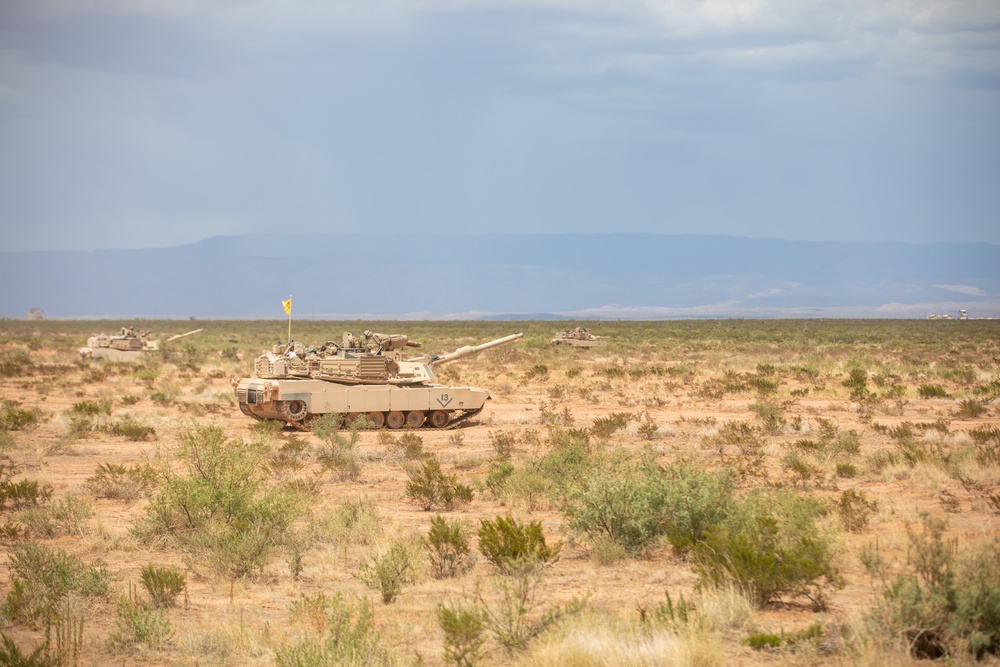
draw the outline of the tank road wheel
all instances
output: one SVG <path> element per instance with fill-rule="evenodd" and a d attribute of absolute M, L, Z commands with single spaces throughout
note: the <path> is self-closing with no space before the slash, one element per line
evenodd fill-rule
<path fill-rule="evenodd" d="M 370 412 L 366 414 L 367 418 L 373 429 L 381 429 L 385 424 L 385 415 L 380 412 Z"/>
<path fill-rule="evenodd" d="M 344 424 L 349 428 L 353 427 L 355 423 L 359 418 L 361 413 L 352 412 L 345 415 L 344 420 Z"/>
<path fill-rule="evenodd" d="M 406 427 L 415 429 L 419 428 L 424 424 L 425 418 L 424 413 L 420 411 L 411 411 L 406 414 Z"/>
<path fill-rule="evenodd" d="M 303 400 L 294 400 L 292 401 L 279 401 L 276 406 L 279 413 L 289 421 L 296 422 L 302 421 L 307 416 L 307 407 Z"/>
<path fill-rule="evenodd" d="M 406 419 L 402 411 L 391 411 L 386 415 L 385 424 L 391 429 L 400 429 L 404 424 Z"/>
<path fill-rule="evenodd" d="M 450 420 L 450 416 L 448 412 L 443 410 L 436 410 L 430 414 L 430 424 L 435 428 L 444 428 Z"/>

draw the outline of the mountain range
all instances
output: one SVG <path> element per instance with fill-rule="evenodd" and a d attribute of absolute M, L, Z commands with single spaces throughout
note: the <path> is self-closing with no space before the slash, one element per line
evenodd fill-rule
<path fill-rule="evenodd" d="M 32 308 L 54 318 L 110 318 L 283 319 L 282 301 L 292 295 L 295 317 L 323 319 L 659 319 L 705 317 L 922 317 L 968 309 L 970 316 L 1000 316 L 1000 245 L 981 243 L 863 243 L 798 241 L 721 236 L 636 234 L 518 234 L 450 235 L 290 234 L 218 236 L 190 244 L 166 248 L 44 252 L 0 252 L 0 317 L 25 317 Z"/>

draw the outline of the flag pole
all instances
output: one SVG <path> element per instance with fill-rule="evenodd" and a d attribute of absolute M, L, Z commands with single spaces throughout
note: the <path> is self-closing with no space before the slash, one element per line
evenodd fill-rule
<path fill-rule="evenodd" d="M 288 344 L 290 347 L 291 337 L 292 310 L 292 293 L 289 296 L 288 321 Z"/>

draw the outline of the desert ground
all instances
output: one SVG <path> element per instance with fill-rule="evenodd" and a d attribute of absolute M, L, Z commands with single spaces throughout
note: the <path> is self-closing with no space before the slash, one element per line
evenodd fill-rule
<path fill-rule="evenodd" d="M 437 368 L 438 383 L 487 388 L 493 397 L 482 413 L 455 429 L 303 432 L 247 418 L 236 404 L 233 381 L 251 375 L 255 358 L 287 335 L 285 321 L 18 321 L 0 321 L 0 554 L 0 618 L 8 664 L 121 665 L 523 664 L 532 665 L 930 664 L 931 659 L 995 664 L 1000 634 L 1000 407 L 1000 321 L 839 320 L 626 322 L 294 322 L 292 338 L 313 345 L 366 329 L 407 335 L 435 355 L 522 330 L 525 338 Z M 87 336 L 125 326 L 154 330 L 162 339 L 200 326 L 204 331 L 131 362 L 80 359 Z M 533 548 L 516 562 L 488 557 L 479 541 L 484 524 L 495 526 L 506 517 Z M 602 337 L 600 347 L 581 349 L 548 343 L 554 332 L 579 324 Z M 448 560 L 432 550 L 432 519 L 471 549 Z M 429 460 L 439 464 L 440 495 L 420 491 Z"/>

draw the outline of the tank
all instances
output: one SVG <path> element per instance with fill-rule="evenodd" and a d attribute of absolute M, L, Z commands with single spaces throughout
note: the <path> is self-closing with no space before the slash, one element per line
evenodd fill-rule
<path fill-rule="evenodd" d="M 584 327 L 580 326 L 568 331 L 557 332 L 555 336 L 548 341 L 553 345 L 566 344 L 575 347 L 594 347 L 602 344 L 598 337 L 593 335 Z"/>
<path fill-rule="evenodd" d="M 138 359 L 143 353 L 159 350 L 161 342 L 152 338 L 152 332 L 144 330 L 137 330 L 133 327 L 122 327 L 118 334 L 110 335 L 103 333 L 98 334 L 89 338 L 86 347 L 80 349 L 80 358 L 87 359 L 103 358 L 115 361 L 129 361 Z M 185 333 L 176 335 L 167 339 L 162 343 L 169 343 L 178 339 L 200 333 L 202 328 Z"/>
<path fill-rule="evenodd" d="M 341 343 L 329 341 L 318 347 L 308 348 L 299 343 L 278 345 L 255 360 L 253 377 L 237 381 L 235 390 L 242 413 L 259 420 L 280 420 L 300 430 L 309 430 L 309 421 L 318 416 L 331 413 L 343 414 L 349 423 L 364 415 L 371 428 L 452 428 L 481 412 L 490 395 L 485 389 L 465 386 L 445 386 L 435 382 L 434 367 L 522 338 L 523 333 L 516 333 L 479 345 L 462 347 L 448 354 L 403 359 L 403 351 L 418 344 L 399 334 L 386 335 L 367 331 L 359 338 L 345 332 Z"/>

